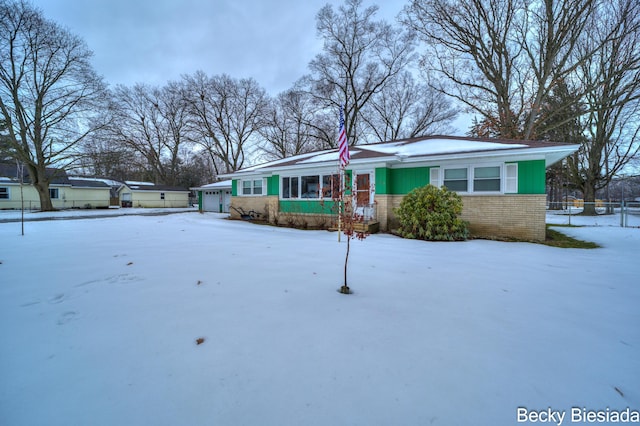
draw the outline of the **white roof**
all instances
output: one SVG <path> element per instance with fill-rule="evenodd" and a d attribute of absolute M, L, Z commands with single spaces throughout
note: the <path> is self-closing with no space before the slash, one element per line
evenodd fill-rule
<path fill-rule="evenodd" d="M 128 186 L 133 186 L 131 185 L 138 186 L 154 186 L 155 184 L 150 182 L 132 181 L 125 181 L 125 184 Z"/>
<path fill-rule="evenodd" d="M 396 141 L 350 147 L 351 164 L 355 165 L 376 162 L 393 163 L 404 162 L 419 163 L 455 159 L 485 157 L 483 158 L 511 156 L 515 157 L 534 156 L 545 159 L 547 167 L 577 150 L 580 145 L 542 141 L 510 140 L 445 136 L 426 136 L 422 137 Z M 287 169 L 315 166 L 329 166 L 338 163 L 338 149 L 332 149 L 298 155 L 242 169 L 234 173 L 230 173 L 222 176 L 230 177 L 235 175 L 276 172 Z"/>
<path fill-rule="evenodd" d="M 225 181 L 221 181 L 204 185 L 203 185 L 199 187 L 190 188 L 190 189 L 195 190 L 216 189 L 214 188 L 231 188 L 232 186 L 232 180 L 223 180 Z"/>

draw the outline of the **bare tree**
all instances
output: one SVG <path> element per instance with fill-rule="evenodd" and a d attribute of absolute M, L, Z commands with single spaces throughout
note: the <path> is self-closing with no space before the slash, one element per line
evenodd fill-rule
<path fill-rule="evenodd" d="M 76 160 L 79 153 L 77 149 L 83 139 L 102 125 L 90 119 L 101 109 L 100 103 L 105 97 L 106 86 L 93 69 L 90 62 L 92 55 L 85 42 L 57 24 L 44 18 L 41 12 L 25 1 L 0 0 L 0 111 L 8 129 L 10 150 L 12 156 L 26 165 L 32 183 L 38 192 L 42 210 L 53 210 L 49 192 L 49 184 L 54 176 L 48 171 L 56 167 L 67 167 Z"/>
<path fill-rule="evenodd" d="M 180 159 L 180 150 L 189 142 L 186 136 L 188 119 L 187 108 L 181 88 L 178 83 L 169 83 L 166 87 L 160 88 L 137 84 L 132 88 L 121 86 L 116 87 L 114 94 L 115 113 L 116 117 L 114 124 L 111 128 L 112 137 L 115 142 L 139 154 L 143 162 L 137 166 L 149 171 L 152 179 L 155 183 L 174 185 L 178 179 Z"/>
<path fill-rule="evenodd" d="M 212 163 L 216 168 L 216 174 L 233 172 L 241 168 L 250 154 L 257 148 L 256 136 L 265 123 L 266 111 L 269 102 L 265 91 L 254 79 L 234 79 L 226 75 L 208 77 L 201 71 L 192 76 L 185 76 L 184 80 L 187 88 L 186 97 L 189 107 L 194 141 L 209 153 Z"/>
<path fill-rule="evenodd" d="M 337 111 L 341 105 L 345 105 L 345 123 L 350 144 L 357 144 L 360 140 L 359 131 L 362 127 L 359 123 L 363 108 L 371 99 L 374 94 L 382 90 L 386 84 L 411 62 L 414 44 L 411 34 L 395 28 L 383 21 L 374 21 L 377 5 L 362 9 L 362 0 L 346 0 L 344 6 L 339 6 L 337 13 L 330 4 L 320 10 L 317 16 L 317 30 L 319 37 L 324 40 L 323 52 L 317 55 L 309 64 L 311 74 L 304 77 L 301 82 L 315 99 L 318 110 L 330 116 L 335 127 L 337 127 Z M 328 147 L 335 147 L 335 138 L 324 141 Z"/>
<path fill-rule="evenodd" d="M 449 99 L 443 94 L 435 90 L 426 84 L 416 82 L 411 72 L 405 71 L 390 81 L 380 92 L 375 94 L 363 110 L 362 119 L 368 128 L 367 134 L 372 135 L 377 142 L 409 138 L 440 133 L 444 134 L 450 132 L 449 124 L 454 120 L 457 114 L 457 110 L 453 108 Z"/>
<path fill-rule="evenodd" d="M 501 137 L 533 139 L 548 130 L 541 127 L 539 112 L 557 84 L 570 78 L 580 63 L 589 57 L 590 51 L 581 56 L 574 55 L 574 48 L 594 8 L 595 0 L 546 0 L 535 2 L 520 0 L 437 0 L 426 2 L 415 0 L 405 9 L 405 23 L 418 32 L 426 43 L 427 51 L 422 62 L 425 68 L 442 76 L 435 87 L 466 105 L 468 110 L 481 115 L 483 124 Z"/>
<path fill-rule="evenodd" d="M 268 160 L 279 159 L 312 151 L 321 148 L 316 136 L 316 130 L 314 124 L 314 111 L 311 99 L 306 93 L 292 89 L 278 95 L 270 104 L 265 126 L 259 131 L 265 140 L 261 147 Z"/>
<path fill-rule="evenodd" d="M 122 181 L 131 179 L 137 171 L 131 161 L 137 154 L 125 145 L 114 143 L 111 132 L 102 131 L 94 134 L 83 143 L 83 155 L 80 161 L 80 170 L 82 174 L 97 176 L 106 177 Z"/>
<path fill-rule="evenodd" d="M 580 64 L 577 75 L 583 86 L 590 88 L 585 97 L 585 103 L 589 106 L 588 113 L 583 118 L 587 138 L 580 148 L 579 155 L 569 158 L 570 175 L 573 182 L 583 193 L 585 202 L 595 202 L 596 191 L 607 186 L 615 175 L 621 172 L 625 166 L 637 156 L 640 148 L 640 3 L 633 0 L 615 0 L 602 3 L 587 28 L 578 49 L 583 53 L 596 51 L 589 58 Z M 585 214 L 595 214 L 595 205 L 585 204 Z"/>
<path fill-rule="evenodd" d="M 538 114 L 546 100 L 557 86 L 571 77 L 577 68 L 587 60 L 600 48 L 600 44 L 594 44 L 589 51 L 575 51 L 576 45 L 582 37 L 585 27 L 590 20 L 598 2 L 594 0 L 542 0 L 544 1 L 527 3 L 526 15 L 527 19 L 519 29 L 518 39 L 522 41 L 528 64 L 533 74 L 533 82 L 530 86 L 530 93 L 525 92 L 525 97 L 530 105 L 530 110 L 527 114 L 523 129 L 523 139 L 532 139 L 549 129 L 543 125 Z M 557 107 L 556 113 L 564 114 L 567 109 L 572 111 L 574 104 Z M 591 88 L 582 86 L 583 93 Z"/>
<path fill-rule="evenodd" d="M 423 68 L 428 72 L 440 77 L 433 80 L 435 88 L 459 101 L 470 111 L 478 114 L 491 124 L 502 137 L 514 137 L 519 133 L 518 123 L 523 107 L 516 104 L 518 90 L 524 84 L 518 72 L 522 62 L 522 47 L 512 41 L 512 35 L 516 29 L 516 12 L 525 8 L 522 0 L 438 0 L 423 2 L 415 0 L 405 8 L 405 24 L 417 32 L 427 48 L 422 61 Z"/>

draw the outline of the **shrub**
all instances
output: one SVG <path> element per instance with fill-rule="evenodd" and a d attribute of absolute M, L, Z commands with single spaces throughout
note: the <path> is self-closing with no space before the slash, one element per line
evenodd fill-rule
<path fill-rule="evenodd" d="M 468 236 L 468 224 L 457 216 L 461 214 L 463 205 L 461 197 L 457 193 L 449 191 L 446 187 L 438 188 L 430 184 L 413 190 L 405 196 L 400 205 L 395 211 L 400 225 L 398 234 L 404 238 L 443 241 L 465 240 Z"/>

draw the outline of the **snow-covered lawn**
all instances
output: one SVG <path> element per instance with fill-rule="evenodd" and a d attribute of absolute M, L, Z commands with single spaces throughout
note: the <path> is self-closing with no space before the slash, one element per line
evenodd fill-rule
<path fill-rule="evenodd" d="M 568 425 L 572 407 L 599 410 L 640 410 L 640 229 L 611 226 L 560 229 L 576 238 L 598 242 L 603 248 L 593 250 L 561 249 L 534 244 L 477 240 L 455 243 L 429 243 L 380 234 L 352 243 L 348 282 L 356 294 L 339 295 L 345 248 L 333 232 L 284 229 L 222 219 L 221 215 L 190 213 L 154 217 L 134 216 L 25 223 L 26 236 L 20 236 L 20 223 L 0 223 L 0 425 L 36 425 L 508 425 L 517 424 L 517 409 L 566 411 Z"/>

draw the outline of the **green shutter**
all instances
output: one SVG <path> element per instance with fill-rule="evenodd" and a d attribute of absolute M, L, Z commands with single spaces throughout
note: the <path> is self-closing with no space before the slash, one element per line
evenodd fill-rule
<path fill-rule="evenodd" d="M 233 180 L 232 181 L 232 196 L 237 196 L 238 194 L 237 189 L 238 185 L 238 181 L 239 180 L 235 179 Z"/>

